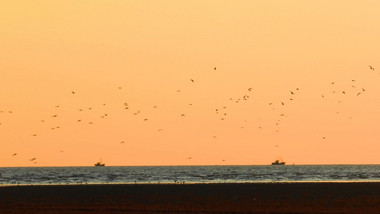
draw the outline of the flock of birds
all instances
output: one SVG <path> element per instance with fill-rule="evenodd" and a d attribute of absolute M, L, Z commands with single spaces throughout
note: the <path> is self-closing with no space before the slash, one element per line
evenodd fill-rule
<path fill-rule="evenodd" d="M 289 97 L 280 100 L 267 103 L 271 110 L 282 107 L 295 100 L 295 96 L 301 91 L 298 87 L 293 89 L 289 90 Z M 252 97 L 253 89 L 252 87 L 247 88 L 245 93 L 237 97 L 230 97 L 228 101 L 236 104 L 241 103 L 247 101 Z M 225 120 L 228 116 L 228 104 L 215 108 L 215 113 L 219 120 Z M 358 87 L 355 79 L 350 80 L 352 83 L 351 88 L 356 89 L 355 94 L 357 96 L 359 96 L 366 92 L 366 89 L 362 87 Z M 288 116 L 284 113 L 280 113 L 274 123 L 275 127 L 279 127 L 281 121 Z M 328 93 L 337 94 L 341 94 L 346 95 L 348 89 L 344 90 L 334 89 Z M 27 160 L 37 165 L 37 157 L 32 157 Z M 124 102 L 122 105 L 124 110 L 129 110 L 130 108 L 128 103 Z M 6 111 L 0 110 L 1 114 L 12 114 L 15 113 L 11 110 Z M 90 111 L 94 108 L 89 107 L 87 108 L 81 108 L 77 110 L 81 112 L 86 110 Z M 136 116 L 141 114 L 141 110 L 137 109 L 132 114 Z M 108 113 L 105 113 L 99 116 L 102 119 L 108 117 Z M 53 130 L 60 129 L 60 126 L 54 126 L 49 129 Z M 60 115 L 57 113 L 50 116 L 52 118 L 56 118 Z M 192 79 L 188 79 L 192 84 L 196 84 L 196 80 Z M 76 122 L 78 123 L 82 123 L 85 121 L 81 119 L 77 119 Z M 74 96 L 78 93 L 72 89 L 71 94 Z M 38 137 L 38 133 L 32 133 L 31 136 L 34 137 Z M 87 121 L 88 125 L 94 124 L 94 121 Z M 326 93 L 322 93 L 321 98 L 328 96 Z M 375 71 L 374 67 L 370 65 L 369 68 L 370 70 Z M 178 116 L 185 117 L 187 114 L 183 113 Z M 45 123 L 47 119 L 41 119 L 40 122 Z M 192 160 L 194 157 L 187 157 L 186 160 Z M 61 107 L 60 105 L 55 105 L 56 110 Z M 152 109 L 156 109 L 159 107 L 155 104 Z M 0 121 L 0 127 L 6 125 Z M 18 156 L 18 153 L 14 153 L 10 156 Z M 258 126 L 257 129 L 263 129 L 263 126 Z M 217 140 L 217 136 L 213 135 L 212 138 Z M 123 89 L 120 85 L 117 89 L 121 90 Z M 143 118 L 143 121 L 148 121 L 148 118 Z M 160 128 L 157 131 L 161 132 L 164 129 Z M 124 145 L 125 141 L 124 140 L 119 142 Z M 336 82 L 331 82 L 331 85 L 335 85 Z M 214 66 L 213 70 L 215 71 L 218 69 Z M 321 138 L 326 140 L 326 135 Z M 274 147 L 280 147 L 277 143 Z M 179 93 L 182 91 L 178 89 L 177 92 Z M 337 103 L 342 103 L 339 99 Z M 246 126 L 241 126 L 242 130 Z M 274 131 L 279 132 L 279 128 Z M 103 106 L 106 106 L 106 103 L 103 103 Z M 227 160 L 223 159 L 222 161 L 224 162 Z M 63 150 L 58 151 L 63 153 Z M 243 121 L 247 123 L 247 120 Z M 191 102 L 189 105 L 192 106 Z M 338 114 L 340 112 L 335 112 Z"/>

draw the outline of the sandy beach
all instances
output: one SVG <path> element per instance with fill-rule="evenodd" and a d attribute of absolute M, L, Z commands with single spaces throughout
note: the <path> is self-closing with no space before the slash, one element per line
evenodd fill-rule
<path fill-rule="evenodd" d="M 0 213 L 380 213 L 380 183 L 374 182 L 364 183 L 264 183 L 230 184 L 162 184 L 96 185 L 60 185 L 38 186 L 8 186 L 0 187 Z"/>

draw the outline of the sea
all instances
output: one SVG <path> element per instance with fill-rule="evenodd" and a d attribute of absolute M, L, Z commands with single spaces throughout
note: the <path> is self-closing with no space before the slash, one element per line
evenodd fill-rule
<path fill-rule="evenodd" d="M 235 165 L 231 166 L 116 166 L 94 167 L 4 167 L 0 168 L 0 185 L 4 186 L 17 185 L 61 185 L 84 184 L 172 184 L 213 183 L 254 183 L 277 182 L 380 182 L 380 165 L 276 165 L 270 165 L 266 166 L 260 165 Z"/>

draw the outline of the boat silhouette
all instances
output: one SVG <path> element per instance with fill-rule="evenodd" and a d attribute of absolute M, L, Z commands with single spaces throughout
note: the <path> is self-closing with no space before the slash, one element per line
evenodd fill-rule
<path fill-rule="evenodd" d="M 285 162 L 281 162 L 278 160 L 277 159 L 274 163 L 273 161 L 271 165 L 285 165 Z"/>
<path fill-rule="evenodd" d="M 94 164 L 95 167 L 102 167 L 103 166 L 104 168 L 105 164 L 103 163 L 101 162 L 103 161 L 100 161 Z"/>

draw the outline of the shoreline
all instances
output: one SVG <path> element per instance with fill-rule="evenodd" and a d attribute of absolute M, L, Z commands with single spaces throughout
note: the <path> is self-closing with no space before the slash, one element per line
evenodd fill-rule
<path fill-rule="evenodd" d="M 47 183 L 25 184 L 0 184 L 0 189 L 1 187 L 34 186 L 81 186 L 81 185 L 85 186 L 116 185 L 122 185 L 120 186 L 127 185 L 202 185 L 225 184 L 296 184 L 311 183 L 309 184 L 318 183 L 330 183 L 334 184 L 345 183 L 380 183 L 380 180 L 360 180 L 354 181 L 348 180 L 318 181 L 314 181 L 259 181 L 243 182 L 245 181 L 239 182 L 185 182 L 181 181 L 174 183 L 176 182 L 140 182 L 106 183 L 85 183 L 87 182 L 69 183 L 64 184 L 58 183 Z"/>
<path fill-rule="evenodd" d="M 346 182 L 342 183 L 322 182 L 281 183 L 277 182 L 274 183 L 220 183 L 198 184 L 90 184 L 5 186 L 0 187 L 0 213 L 107 213 L 111 212 L 116 213 L 246 213 L 252 212 L 259 213 L 356 213 L 360 212 L 371 213 L 380 213 L 380 182 Z"/>

